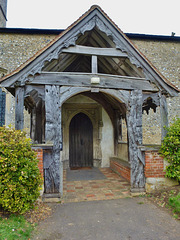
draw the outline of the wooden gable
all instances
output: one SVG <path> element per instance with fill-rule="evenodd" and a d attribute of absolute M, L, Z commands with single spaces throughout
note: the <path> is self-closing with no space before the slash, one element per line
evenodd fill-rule
<path fill-rule="evenodd" d="M 99 87 L 115 88 L 131 90 L 134 89 L 140 89 L 146 91 L 162 91 L 172 96 L 176 96 L 178 91 L 175 87 L 162 76 L 131 42 L 126 36 L 112 21 L 103 11 L 99 6 L 92 6 L 90 10 L 86 13 L 48 45 L 25 63 L 22 66 L 2 80 L 1 85 L 7 88 L 14 94 L 15 85 L 38 84 L 74 85 L 78 84 L 85 86 L 91 85 L 90 79 L 94 76 L 100 78 L 100 82 Z"/>

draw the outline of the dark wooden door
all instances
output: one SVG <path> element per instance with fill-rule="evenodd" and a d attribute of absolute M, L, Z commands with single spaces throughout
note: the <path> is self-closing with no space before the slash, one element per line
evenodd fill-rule
<path fill-rule="evenodd" d="M 69 132 L 69 150 L 70 168 L 90 167 L 93 166 L 93 127 L 91 121 L 88 116 L 83 113 L 79 113 L 73 117 L 70 123 Z"/>

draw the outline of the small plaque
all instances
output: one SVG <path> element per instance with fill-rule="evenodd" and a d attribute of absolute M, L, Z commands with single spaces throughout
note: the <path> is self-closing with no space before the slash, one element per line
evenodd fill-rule
<path fill-rule="evenodd" d="M 92 77 L 91 80 L 91 84 L 99 84 L 100 82 L 100 78 L 98 77 Z"/>

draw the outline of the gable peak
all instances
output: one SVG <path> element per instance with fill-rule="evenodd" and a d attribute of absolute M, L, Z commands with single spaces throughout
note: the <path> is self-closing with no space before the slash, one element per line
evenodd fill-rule
<path fill-rule="evenodd" d="M 95 4 L 91 6 L 90 9 L 91 10 L 97 9 L 102 10 L 100 6 Z"/>

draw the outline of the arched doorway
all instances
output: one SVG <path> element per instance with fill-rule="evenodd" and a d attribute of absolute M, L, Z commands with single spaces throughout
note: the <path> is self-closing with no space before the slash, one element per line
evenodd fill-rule
<path fill-rule="evenodd" d="M 93 165 L 93 126 L 91 121 L 87 115 L 83 113 L 77 113 L 72 119 L 70 123 L 69 130 L 69 164 L 71 169 L 75 168 L 88 167 L 92 167 Z"/>

